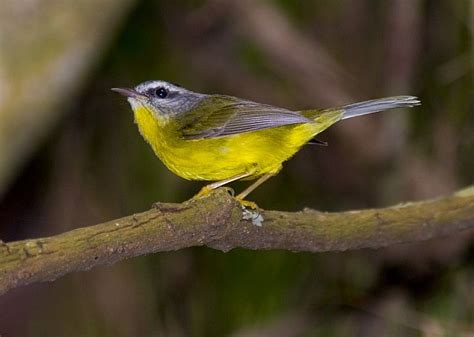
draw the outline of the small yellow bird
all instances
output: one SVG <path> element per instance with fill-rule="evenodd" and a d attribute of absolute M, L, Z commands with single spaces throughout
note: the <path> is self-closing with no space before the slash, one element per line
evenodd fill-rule
<path fill-rule="evenodd" d="M 197 196 L 205 195 L 214 189 L 236 180 L 245 179 L 259 179 L 235 197 L 244 205 L 254 207 L 254 203 L 243 200 L 246 196 L 270 177 L 277 174 L 282 169 L 282 163 L 290 158 L 305 144 L 312 141 L 318 143 L 314 137 L 337 121 L 389 109 L 411 107 L 421 104 L 415 96 L 399 96 L 377 99 L 334 108 L 294 111 L 224 95 L 211 95 L 193 92 L 168 82 L 155 80 L 142 83 L 133 89 L 125 88 L 112 88 L 112 90 L 126 96 L 134 112 L 135 120 L 141 134 L 150 145 L 155 153 L 170 170 L 179 176 L 189 180 L 215 181 L 201 189 Z"/>

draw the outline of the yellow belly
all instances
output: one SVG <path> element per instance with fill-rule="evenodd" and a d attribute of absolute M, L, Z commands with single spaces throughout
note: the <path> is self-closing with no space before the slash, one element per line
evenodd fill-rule
<path fill-rule="evenodd" d="M 280 171 L 283 162 L 292 156 L 310 139 L 336 121 L 332 121 L 325 126 L 318 122 L 305 124 L 284 126 L 217 138 L 194 140 L 185 140 L 180 137 L 172 121 L 161 119 L 157 119 L 146 109 L 140 108 L 135 111 L 135 119 L 141 133 L 153 149 L 155 153 L 171 171 L 183 178 L 191 180 L 203 180 L 212 181 L 221 180 L 245 173 L 249 173 L 249 178 L 255 178 L 267 173 L 275 174 Z"/>

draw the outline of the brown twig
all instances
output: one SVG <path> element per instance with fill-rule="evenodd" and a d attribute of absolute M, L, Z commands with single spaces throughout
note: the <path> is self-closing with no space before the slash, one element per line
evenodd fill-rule
<path fill-rule="evenodd" d="M 433 200 L 402 204 L 388 208 L 332 213 L 307 210 L 300 212 L 260 211 L 263 222 L 248 220 L 249 211 L 243 211 L 237 201 L 221 189 L 202 199 L 181 204 L 159 204 L 147 211 L 97 225 L 74 230 L 50 237 L 5 243 L 0 242 L 0 294 L 16 287 L 36 282 L 50 281 L 68 273 L 89 269 L 99 265 L 110 264 L 127 258 L 156 252 L 176 250 L 193 246 L 206 246 L 225 251 L 238 247 L 253 249 L 284 249 L 294 251 L 322 252 L 366 248 L 380 248 L 398 243 L 419 241 L 446 235 L 474 227 L 474 186 L 448 197 Z"/>

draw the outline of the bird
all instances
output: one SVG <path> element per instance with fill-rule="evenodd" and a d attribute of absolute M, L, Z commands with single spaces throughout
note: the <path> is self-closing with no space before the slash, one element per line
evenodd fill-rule
<path fill-rule="evenodd" d="M 133 88 L 118 87 L 110 89 L 126 97 L 134 113 L 134 119 L 142 136 L 151 147 L 156 155 L 170 171 L 187 180 L 211 181 L 193 197 L 198 198 L 205 196 L 215 189 L 237 180 L 255 180 L 252 184 L 235 197 L 243 207 L 257 208 L 256 204 L 244 198 L 271 177 L 279 173 L 283 164 L 308 143 L 325 144 L 314 137 L 338 121 L 391 109 L 412 107 L 422 104 L 417 97 L 408 95 L 380 98 L 331 108 L 298 110 L 296 111 L 226 95 L 198 93 L 162 80 L 152 80 L 141 83 Z"/>

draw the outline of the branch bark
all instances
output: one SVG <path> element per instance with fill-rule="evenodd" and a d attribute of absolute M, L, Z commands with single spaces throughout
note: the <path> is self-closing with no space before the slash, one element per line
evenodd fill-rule
<path fill-rule="evenodd" d="M 263 221 L 259 227 L 258 221 L 247 220 L 249 213 L 242 210 L 239 204 L 222 188 L 204 198 L 179 204 L 159 204 L 147 211 L 93 226 L 78 229 L 49 237 L 5 243 L 0 240 L 0 295 L 16 287 L 42 281 L 51 281 L 70 272 L 87 270 L 100 265 L 111 264 L 126 258 L 162 251 L 171 251 L 193 246 L 205 246 L 224 251 L 239 247 L 251 249 L 284 249 L 294 251 L 322 252 L 366 248 L 378 248 L 400 243 L 420 241 L 443 236 L 474 227 L 474 185 L 450 196 L 433 200 L 401 204 L 387 208 L 331 213 L 306 209 L 300 212 L 260 211 Z"/>

